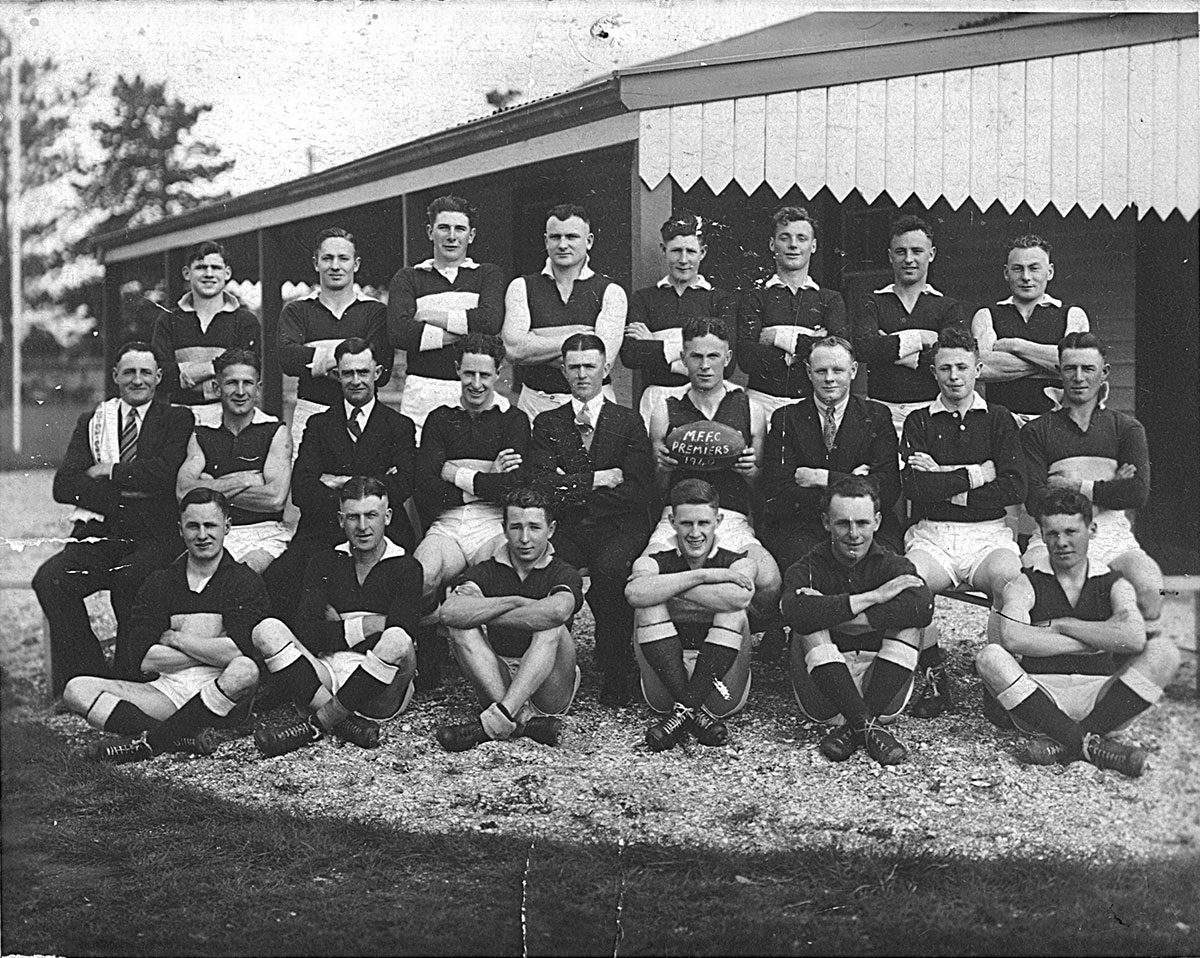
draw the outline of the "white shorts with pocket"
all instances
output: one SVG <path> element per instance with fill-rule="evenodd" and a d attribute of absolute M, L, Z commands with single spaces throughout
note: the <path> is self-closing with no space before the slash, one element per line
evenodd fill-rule
<path fill-rule="evenodd" d="M 481 548 L 503 533 L 503 511 L 501 506 L 488 502 L 475 502 L 445 510 L 426 530 L 424 539 L 436 536 L 447 538 L 457 545 L 467 563 L 471 564 Z"/>
<path fill-rule="evenodd" d="M 1127 514 L 1119 510 L 1102 510 L 1095 513 L 1096 532 L 1090 540 L 1088 552 L 1090 559 L 1110 565 L 1113 560 L 1124 553 L 1141 548 L 1132 530 Z M 1041 537 L 1040 528 L 1035 527 L 1023 557 L 1023 565 L 1032 566 L 1037 560 L 1048 556 L 1048 550 Z"/>
<path fill-rule="evenodd" d="M 569 401 L 571 397 L 571 393 L 548 393 L 522 384 L 518 399 L 517 407 L 529 417 L 531 423 L 543 412 L 558 408 Z M 616 397 L 611 384 L 603 386 L 602 393 L 608 401 L 616 403 Z"/>
<path fill-rule="evenodd" d="M 235 560 L 242 561 L 246 555 L 257 550 L 262 550 L 277 560 L 286 550 L 294 534 L 283 521 L 270 520 L 262 522 L 233 526 L 224 541 L 224 546 Z"/>
<path fill-rule="evenodd" d="M 213 681 L 221 675 L 224 669 L 220 667 L 201 664 L 175 671 L 162 673 L 148 684 L 167 697 L 178 709 L 197 694 L 203 686 Z"/>
<path fill-rule="evenodd" d="M 329 406 L 317 403 L 304 399 L 297 399 L 293 412 L 293 417 L 291 427 L 291 436 L 293 445 L 292 454 L 293 465 L 298 455 L 308 419 L 313 416 L 328 410 Z"/>
<path fill-rule="evenodd" d="M 780 397 L 755 389 L 747 389 L 747 396 L 752 407 L 759 408 L 763 413 L 768 425 L 774 412 L 783 407 L 792 405 L 801 400 L 797 398 Z"/>
<path fill-rule="evenodd" d="M 946 573 L 956 589 L 970 582 L 981 565 L 991 553 L 999 549 L 1020 556 L 1012 531 L 1003 518 L 969 523 L 921 519 L 905 534 L 905 556 L 918 551 L 929 554 Z"/>
<path fill-rule="evenodd" d="M 416 439 L 419 444 L 424 424 L 429 414 L 441 406 L 454 406 L 459 403 L 462 393 L 462 385 L 458 379 L 444 380 L 410 374 L 405 378 L 399 411 L 413 420 L 416 426 Z"/>

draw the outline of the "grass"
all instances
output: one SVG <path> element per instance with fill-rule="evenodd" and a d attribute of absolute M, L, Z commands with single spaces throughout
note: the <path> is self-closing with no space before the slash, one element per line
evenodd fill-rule
<path fill-rule="evenodd" d="M 1200 899 L 1200 860 L 1103 866 L 1067 861 L 974 861 L 936 857 L 917 849 L 865 854 L 830 844 L 805 853 L 743 855 L 662 845 L 566 844 L 534 831 L 527 839 L 468 832 L 432 835 L 341 819 L 254 809 L 84 761 L 50 728 L 2 719 L 3 920 L 5 953 L 128 954 L 521 954 L 523 890 L 525 895 L 524 947 L 534 954 L 691 954 L 1196 954 L 1200 949 L 1196 904 Z"/>

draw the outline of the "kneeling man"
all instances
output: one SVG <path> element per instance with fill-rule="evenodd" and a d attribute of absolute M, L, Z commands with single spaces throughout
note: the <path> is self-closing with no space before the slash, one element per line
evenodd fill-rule
<path fill-rule="evenodd" d="M 1088 547 L 1096 529 L 1091 501 L 1080 493 L 1053 489 L 1040 500 L 1036 517 L 1047 551 L 1005 589 L 1003 607 L 994 615 L 998 640 L 979 651 L 975 665 L 986 686 L 1019 730 L 1038 736 L 1028 744 L 1026 758 L 1032 764 L 1068 763 L 1079 759 L 1135 777 L 1143 773 L 1146 751 L 1105 737 L 1128 726 L 1137 715 L 1157 702 L 1179 667 L 1179 652 L 1171 640 L 1161 636 L 1148 639 L 1134 586 L 1098 561 L 1088 561 Z"/>
<path fill-rule="evenodd" d="M 744 553 L 720 548 L 716 535 L 722 519 L 719 494 L 713 485 L 692 477 L 676 484 L 669 495 L 670 519 L 675 535 L 676 546 L 641 557 L 634 564 L 625 596 L 635 611 L 635 652 L 641 670 L 643 695 L 651 709 L 667 716 L 647 728 L 646 743 L 652 751 L 668 750 L 683 741 L 690 731 L 704 746 L 724 746 L 729 736 L 724 719 L 743 709 L 750 690 L 750 652 L 748 608 L 754 596 L 755 562 Z"/>
<path fill-rule="evenodd" d="M 130 639 L 140 649 L 147 649 L 140 667 L 158 675 L 150 682 L 135 682 L 80 675 L 68 681 L 63 701 L 98 730 L 137 737 L 128 743 L 94 746 L 89 753 L 100 760 L 119 763 L 145 760 L 167 751 L 185 751 L 203 755 L 211 754 L 220 742 L 210 729 L 238 725 L 246 719 L 260 673 L 251 656 L 258 637 L 285 627 L 269 617 L 269 601 L 259 576 L 232 558 L 222 545 L 230 526 L 228 502 L 220 492 L 197 488 L 182 498 L 179 525 L 187 552 L 165 569 L 152 573 L 138 593 L 131 616 Z"/>
<path fill-rule="evenodd" d="M 906 759 L 907 749 L 881 725 L 897 718 L 911 696 L 921 629 L 931 624 L 933 596 L 911 562 L 880 547 L 874 540 L 882 519 L 880 500 L 874 484 L 868 478 L 851 476 L 835 482 L 824 495 L 823 522 L 829 538 L 787 569 L 782 607 L 794 637 L 791 654 L 793 690 L 802 713 L 814 722 L 843 722 L 823 737 L 818 748 L 832 761 L 845 761 L 864 743 L 869 755 L 882 765 L 896 764 Z"/>
<path fill-rule="evenodd" d="M 281 755 L 317 741 L 327 732 L 366 749 L 379 746 L 380 721 L 390 720 L 404 711 L 412 699 L 416 661 L 413 637 L 419 613 L 422 575 L 419 563 L 385 535 L 392 516 L 386 486 L 377 478 L 356 476 L 341 485 L 339 518 L 348 541 L 312 558 L 306 572 L 303 598 L 296 619 L 298 638 L 287 631 L 266 634 L 254 641 L 268 671 L 279 680 L 298 709 L 309 717 L 282 727 L 260 729 L 255 736 L 255 744 L 267 756 Z"/>

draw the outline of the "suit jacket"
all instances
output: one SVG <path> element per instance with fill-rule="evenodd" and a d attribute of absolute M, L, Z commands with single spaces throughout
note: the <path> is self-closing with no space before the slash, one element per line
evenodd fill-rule
<path fill-rule="evenodd" d="M 296 537 L 334 545 L 346 540 L 337 516 L 340 502 L 339 490 L 329 488 L 319 480 L 322 474 L 371 476 L 379 479 L 386 485 L 393 516 L 386 533 L 393 541 L 411 550 L 416 542 L 404 505 L 412 493 L 415 456 L 415 426 L 412 420 L 387 406 L 377 399 L 359 441 L 352 440 L 348 431 L 344 402 L 340 400 L 325 411 L 308 420 L 292 476 L 292 500 L 301 511 Z"/>
<path fill-rule="evenodd" d="M 100 534 L 118 534 L 131 539 L 170 538 L 178 534 L 178 512 L 175 494 L 176 476 L 186 456 L 188 443 L 193 430 L 194 419 L 190 409 L 169 406 L 166 402 L 152 401 L 144 413 L 137 443 L 137 455 L 131 462 L 114 465 L 111 478 L 90 478 L 85 473 L 95 462 L 89 440 L 89 427 L 94 412 L 86 412 L 79 417 L 62 462 L 54 477 L 53 494 L 55 501 L 91 510 L 105 516 L 105 522 L 77 522 L 74 534 L 78 538 Z"/>
<path fill-rule="evenodd" d="M 795 482 L 795 470 L 802 467 L 829 469 L 829 485 L 850 474 L 854 468 L 866 464 L 877 484 L 882 506 L 883 519 L 880 532 L 894 534 L 894 541 L 902 541 L 894 507 L 900 495 L 900 478 L 898 460 L 898 441 L 889 409 L 883 404 L 851 394 L 831 451 L 825 448 L 820 414 L 814 401 L 807 399 L 781 408 L 773 414 L 765 445 L 762 487 L 768 517 L 776 521 L 797 519 L 820 530 L 823 487 L 799 487 Z"/>
<path fill-rule="evenodd" d="M 560 504 L 560 521 L 572 522 L 590 518 L 598 522 L 629 518 L 648 519 L 650 503 L 654 492 L 654 463 L 645 424 L 638 413 L 622 405 L 605 401 L 598 416 L 590 451 L 585 448 L 577 426 L 571 401 L 536 416 L 530 445 L 528 471 L 534 481 L 553 486 Z M 623 473 L 623 482 L 614 488 L 592 488 L 594 472 L 619 467 Z"/>

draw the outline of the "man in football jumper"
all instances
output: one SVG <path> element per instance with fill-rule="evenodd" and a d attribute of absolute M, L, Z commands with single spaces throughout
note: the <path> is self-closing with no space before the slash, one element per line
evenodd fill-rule
<path fill-rule="evenodd" d="M 748 394 L 752 403 L 763 408 L 767 421 L 777 409 L 812 395 L 812 386 L 804 366 L 813 345 L 827 336 L 850 337 L 844 298 L 836 291 L 822 289 L 809 273 L 811 258 L 817 248 L 817 221 L 802 207 L 786 206 L 774 213 L 769 247 L 774 257 L 776 272 L 764 283 L 757 283 L 740 301 L 737 326 L 737 358 L 739 366 L 749 375 Z"/>
<path fill-rule="evenodd" d="M 593 242 L 589 215 L 581 205 L 561 204 L 548 211 L 545 230 L 547 261 L 541 273 L 518 277 L 509 284 L 505 298 L 505 314 L 502 335 L 520 387 L 518 406 L 532 421 L 540 413 L 563 404 L 571 395 L 561 369 L 561 345 L 569 335 L 594 332 L 605 344 L 606 355 L 617 356 L 626 324 L 627 298 L 624 289 L 610 278 L 594 272 L 587 261 Z M 606 380 L 610 400 L 616 400 Z"/>
<path fill-rule="evenodd" d="M 652 751 L 669 750 L 691 734 L 706 746 L 723 746 L 729 738 L 724 719 L 744 708 L 751 682 L 748 608 L 754 593 L 755 564 L 743 553 L 720 547 L 717 535 L 722 519 L 718 489 L 701 479 L 689 478 L 671 488 L 669 505 L 675 537 L 672 546 L 637 559 L 625 595 L 635 611 L 635 646 L 641 671 L 643 696 L 652 710 L 666 716 L 647 727 L 645 742 Z"/>
<path fill-rule="evenodd" d="M 910 561 L 881 548 L 873 541 L 884 513 L 874 485 L 865 477 L 847 476 L 830 485 L 824 494 L 823 523 L 829 537 L 786 571 L 782 608 L 792 629 L 791 666 L 793 689 L 802 713 L 810 720 L 827 723 L 840 717 L 842 723 L 824 736 L 818 747 L 832 761 L 846 761 L 864 743 L 869 755 L 880 764 L 897 764 L 906 758 L 908 750 L 882 725 L 898 717 L 911 695 L 921 630 L 932 621 L 932 595 Z"/>
<path fill-rule="evenodd" d="M 979 345 L 983 368 L 978 381 L 987 384 L 987 400 L 1004 406 L 1023 424 L 1055 407 L 1045 393 L 1046 387 L 1057 387 L 1059 382 L 1057 345 L 1067 333 L 1089 331 L 1089 318 L 1079 305 L 1065 305 L 1047 293 L 1047 285 L 1054 275 L 1050 244 L 1039 236 L 1026 235 L 1012 240 L 1003 274 L 1012 294 L 992 306 L 979 309 L 972 318 L 971 329 Z"/>
<path fill-rule="evenodd" d="M 1037 521 L 1047 549 L 1005 589 L 1002 607 L 994 614 L 997 640 L 976 654 L 976 668 L 995 702 L 984 708 L 995 723 L 1012 725 L 1035 737 L 1027 745 L 1027 762 L 1044 765 L 1082 760 L 1135 777 L 1143 773 L 1146 755 L 1143 749 L 1114 741 L 1106 736 L 1128 726 L 1139 714 L 1157 702 L 1179 668 L 1180 654 L 1170 638 L 1148 637 L 1132 585 L 1088 552 L 1094 529 L 1091 501 L 1084 495 L 1060 488 L 1051 490 L 1038 501 Z"/>
<path fill-rule="evenodd" d="M 600 703 L 616 707 L 629 702 L 635 666 L 630 639 L 633 629 L 633 614 L 623 594 L 633 561 L 641 554 L 650 534 L 649 506 L 654 490 L 654 462 L 644 422 L 635 411 L 604 399 L 602 381 L 608 369 L 603 342 L 592 333 L 569 336 L 563 346 L 563 367 L 573 395 L 570 403 L 540 414 L 534 423 L 529 456 L 529 480 L 553 491 L 557 516 L 553 544 L 558 555 L 573 566 L 589 568 L 591 584 L 586 597 L 595 619 L 595 660 L 603 676 Z"/>
<path fill-rule="evenodd" d="M 477 210 L 464 198 L 446 194 L 433 200 L 427 208 L 427 235 L 432 245 L 432 256 L 413 266 L 398 270 L 390 284 L 387 310 L 389 334 L 392 346 L 406 351 L 406 373 L 400 411 L 415 422 L 419 441 L 428 414 L 439 406 L 456 404 L 461 384 L 454 368 L 458 354 L 455 347 L 468 333 L 499 335 L 504 317 L 504 277 L 497 264 L 477 263 L 469 255 L 469 246 L 475 241 Z"/>
<path fill-rule="evenodd" d="M 112 375 L 119 394 L 80 416 L 52 485 L 54 501 L 74 506 L 72 539 L 36 571 L 32 584 L 49 625 L 53 669 L 51 679 L 52 694 L 60 695 L 68 679 L 76 675 L 110 675 L 123 679 L 138 680 L 140 655 L 126 636 L 132 607 L 138 590 L 151 572 L 167 566 L 180 551 L 174 481 L 186 452 L 193 425 L 191 413 L 154 400 L 162 374 L 152 349 L 145 342 L 130 342 L 120 348 Z M 84 603 L 85 596 L 108 589 L 117 625 L 116 651 L 111 674 Z"/>
<path fill-rule="evenodd" d="M 1029 484 L 1028 510 L 1036 515 L 1040 497 L 1057 488 L 1080 493 L 1094 503 L 1096 530 L 1091 539 L 1091 558 L 1101 562 L 1130 581 L 1136 591 L 1139 608 L 1149 631 L 1156 634 L 1161 616 L 1163 579 L 1159 566 L 1138 544 L 1125 511 L 1145 507 L 1150 495 L 1150 463 L 1144 426 L 1129 414 L 1106 408 L 1102 401 L 1109 373 L 1106 344 L 1093 333 L 1069 333 L 1057 347 L 1063 390 L 1063 407 L 1038 418 L 1020 431 L 1027 463 Z M 1045 553 L 1045 545 L 1035 531 L 1024 557 L 1026 566 Z"/>
<path fill-rule="evenodd" d="M 664 401 L 667 394 L 679 395 L 688 388 L 689 382 L 682 360 L 682 326 L 692 316 L 722 319 L 730 327 L 736 320 L 736 297 L 731 293 L 713 287 L 698 271 L 707 251 L 704 221 L 696 214 L 684 211 L 673 215 L 660 227 L 661 247 L 667 261 L 667 274 L 654 285 L 634 292 L 629 300 L 628 321 L 620 354 L 623 366 L 641 371 L 643 390 L 638 408 L 643 421 L 648 423 L 654 406 Z"/>
<path fill-rule="evenodd" d="M 269 619 L 269 603 L 261 579 L 247 567 L 233 560 L 222 545 L 229 526 L 229 506 L 221 492 L 204 488 L 190 491 L 179 504 L 179 526 L 187 552 L 166 568 L 152 573 L 139 591 L 132 614 L 131 639 L 144 654 L 140 668 L 157 676 L 147 683 L 88 676 L 73 677 L 64 691 L 64 703 L 97 729 L 134 738 L 121 744 L 96 743 L 88 752 L 99 760 L 118 763 L 145 760 L 170 750 L 210 755 L 220 743 L 209 729 L 239 725 L 247 718 L 259 675 L 253 656 L 255 638 L 287 630 L 276 620 Z"/>
<path fill-rule="evenodd" d="M 980 367 L 975 340 L 961 327 L 943 329 L 931 356 L 939 394 L 937 399 L 909 415 L 905 423 L 901 448 L 903 490 L 911 505 L 914 522 L 905 535 L 905 553 L 933 593 L 962 588 L 983 591 L 998 608 L 1005 585 L 1020 574 L 1020 559 L 1012 531 L 1004 522 L 1007 507 L 1024 501 L 1026 486 L 1025 465 L 1014 419 L 1004 407 L 986 402 L 973 390 Z M 923 692 L 911 709 L 914 716 L 931 719 L 951 705 L 951 694 L 935 627 L 924 630 L 919 667 L 926 677 Z"/>
<path fill-rule="evenodd" d="M 278 336 L 280 366 L 283 373 L 298 377 L 297 396 L 291 429 L 293 457 L 298 455 L 308 418 L 337 404 L 342 395 L 334 350 L 342 341 L 354 337 L 368 342 L 380 371 L 376 386 L 381 389 L 390 379 L 394 352 L 388 341 L 386 306 L 356 289 L 355 280 L 361 263 L 355 237 L 346 230 L 337 227 L 324 230 L 318 235 L 312 261 L 320 284 L 309 296 L 287 303 L 280 314 Z"/>
<path fill-rule="evenodd" d="M 472 566 L 456 582 L 441 609 L 441 621 L 449 628 L 454 656 L 484 709 L 473 721 L 440 726 L 435 733 L 439 744 L 448 751 L 466 750 L 487 741 L 526 736 L 551 746 L 561 741 L 562 719 L 569 709 L 581 683 L 571 622 L 583 603 L 581 578 L 577 570 L 555 554 L 551 541 L 555 528 L 551 498 L 533 488 L 516 488 L 504 498 L 504 537 L 488 559 Z"/>
<path fill-rule="evenodd" d="M 940 331 L 949 327 L 966 327 L 966 314 L 960 302 L 942 294 L 928 282 L 928 270 L 936 255 L 933 231 L 927 222 L 913 215 L 901 215 L 891 227 L 888 253 L 895 281 L 869 294 L 852 317 L 853 339 L 857 357 L 869 367 L 868 390 L 870 397 L 890 407 L 898 436 L 905 418 L 912 410 L 925 406 L 938 395 L 938 385 L 930 372 L 932 352 Z"/>
<path fill-rule="evenodd" d="M 236 559 L 260 574 L 285 551 L 292 534 L 283 522 L 283 510 L 291 480 L 291 437 L 281 421 L 256 409 L 260 375 L 258 355 L 247 350 L 229 349 L 213 360 L 222 406 L 222 419 L 215 428 L 198 424 L 189 443 L 188 456 L 178 472 L 176 491 L 180 499 L 194 488 L 209 488 L 221 492 L 229 502 L 231 527 L 223 546 Z"/>
<path fill-rule="evenodd" d="M 190 289 L 180 300 L 174 313 L 163 309 L 154 323 L 151 344 L 163 372 L 163 392 L 171 403 L 190 407 L 197 423 L 213 426 L 220 421 L 221 408 L 212 360 L 229 348 L 247 349 L 261 356 L 261 332 L 258 320 L 226 287 L 232 274 L 223 246 L 207 240 L 189 250 L 183 273 Z"/>
<path fill-rule="evenodd" d="M 380 723 L 400 715 L 411 702 L 416 661 L 413 638 L 420 609 L 421 569 L 416 561 L 385 535 L 391 512 L 386 486 L 376 478 L 354 476 L 340 486 L 340 516 L 347 542 L 311 559 L 304 579 L 304 594 L 296 620 L 296 633 L 273 631 L 254 640 L 267 669 L 308 717 L 280 727 L 260 729 L 255 735 L 256 746 L 267 756 L 276 756 L 318 741 L 327 732 L 366 749 L 379 745 Z"/>

